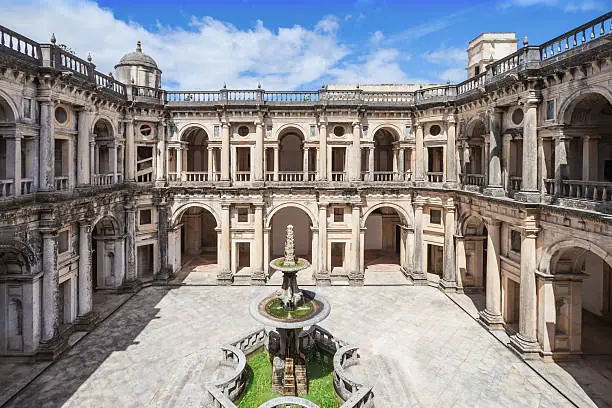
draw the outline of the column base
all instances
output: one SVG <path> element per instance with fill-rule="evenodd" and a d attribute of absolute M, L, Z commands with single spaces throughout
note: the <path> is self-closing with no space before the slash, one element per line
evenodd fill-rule
<path fill-rule="evenodd" d="M 77 316 L 77 317 L 73 323 L 74 331 L 85 331 L 89 332 L 89 331 L 93 330 L 98 323 L 99 316 L 92 311 L 84 315 Z"/>
<path fill-rule="evenodd" d="M 230 270 L 224 270 L 217 273 L 217 283 L 220 285 L 231 285 L 233 282 L 233 276 Z"/>
<path fill-rule="evenodd" d="M 484 325 L 487 329 L 492 330 L 504 330 L 504 322 L 501 314 L 493 314 L 487 310 L 483 310 L 485 311 L 480 312 L 480 317 L 479 322 Z"/>
<path fill-rule="evenodd" d="M 503 187 L 501 186 L 487 186 L 483 191 L 483 195 L 487 196 L 496 197 L 505 197 L 505 191 Z"/>
<path fill-rule="evenodd" d="M 349 286 L 363 286 L 364 284 L 364 275 L 360 272 L 350 272 L 348 275 Z"/>
<path fill-rule="evenodd" d="M 458 288 L 457 283 L 456 281 L 447 281 L 443 279 L 442 278 L 439 282 L 439 287 L 442 291 L 450 293 L 453 293 L 458 292 Z"/>
<path fill-rule="evenodd" d="M 319 272 L 314 272 L 312 276 L 317 286 L 330 286 L 331 284 L 331 277 L 328 271 L 317 271 Z"/>
<path fill-rule="evenodd" d="M 510 341 L 511 349 L 521 356 L 524 360 L 528 360 L 539 359 L 541 350 L 539 343 L 535 340 L 527 339 L 518 333 L 510 337 Z"/>
<path fill-rule="evenodd" d="M 402 267 L 402 271 L 406 277 L 407 277 L 411 280 L 414 285 L 427 285 L 428 283 L 427 276 L 424 272 L 420 271 L 408 270 Z"/>
<path fill-rule="evenodd" d="M 41 341 L 41 342 L 35 356 L 35 361 L 52 361 L 58 358 L 63 352 L 69 348 L 68 337 L 74 332 L 73 329 L 57 335 L 49 341 Z"/>
<path fill-rule="evenodd" d="M 266 281 L 266 277 L 263 271 L 255 271 L 251 276 L 251 285 L 260 286 L 261 286 L 265 285 Z"/>
<path fill-rule="evenodd" d="M 514 194 L 514 199 L 521 202 L 534 203 L 538 203 L 540 202 L 541 194 L 537 191 L 519 191 Z"/>
<path fill-rule="evenodd" d="M 138 291 L 142 288 L 143 284 L 140 280 L 136 280 L 127 281 L 122 284 L 119 289 L 120 294 L 121 293 L 133 293 Z"/>

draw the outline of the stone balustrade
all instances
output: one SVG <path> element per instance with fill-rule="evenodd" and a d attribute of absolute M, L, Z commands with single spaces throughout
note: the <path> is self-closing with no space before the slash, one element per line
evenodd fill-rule
<path fill-rule="evenodd" d="M 4 198 L 6 197 L 13 196 L 14 192 L 13 188 L 14 180 L 12 179 L 3 179 L 5 180 L 0 180 L 0 198 Z"/>
<path fill-rule="evenodd" d="M 208 400 L 206 406 L 212 408 L 236 408 L 236 406 L 227 396 L 223 394 L 223 392 L 215 387 L 207 387 L 207 396 Z"/>
<path fill-rule="evenodd" d="M 358 364 L 360 357 L 357 346 L 345 345 L 337 350 L 333 357 L 334 375 L 334 386 L 339 396 L 345 401 L 349 400 L 352 394 L 363 388 L 363 384 L 360 383 L 351 378 L 346 371 L 346 368 Z"/>
<path fill-rule="evenodd" d="M 267 336 L 265 331 L 263 328 L 247 334 L 247 335 L 241 337 L 230 344 L 235 347 L 236 347 L 246 354 L 249 354 L 263 346 Z"/>
<path fill-rule="evenodd" d="M 556 190 L 556 180 L 554 179 L 543 179 L 543 184 L 546 194 L 550 195 L 554 195 Z"/>
<path fill-rule="evenodd" d="M 345 180 L 345 172 L 343 171 L 332 171 L 331 173 L 332 181 L 337 182 L 341 182 Z"/>
<path fill-rule="evenodd" d="M 561 196 L 569 198 L 573 198 L 591 201 L 602 202 L 608 203 L 612 202 L 612 183 L 606 182 L 575 180 L 563 180 L 562 185 L 562 190 L 560 193 Z"/>
<path fill-rule="evenodd" d="M 298 171 L 279 171 L 278 174 L 278 181 L 285 182 L 291 182 L 304 181 L 304 172 Z"/>
<path fill-rule="evenodd" d="M 91 177 L 91 184 L 98 186 L 105 185 L 109 185 L 114 184 L 114 175 L 113 173 L 110 173 L 106 174 L 93 174 Z"/>
<path fill-rule="evenodd" d="M 55 188 L 57 191 L 61 191 L 68 190 L 69 185 L 69 181 L 67 176 L 63 176 L 61 177 L 55 177 Z"/>
<path fill-rule="evenodd" d="M 442 172 L 427 172 L 427 177 L 429 182 L 442 182 L 444 177 L 444 173 Z"/>
<path fill-rule="evenodd" d="M 39 65 L 41 62 L 41 54 L 40 45 L 24 36 L 13 31 L 3 26 L 0 26 L 0 44 L 4 49 L 4 51 L 9 51 L 17 54 L 21 57 L 25 57 L 28 59 L 36 61 Z"/>
<path fill-rule="evenodd" d="M 484 86 L 486 78 L 486 71 L 480 74 L 468 79 L 465 81 L 457 85 L 457 94 L 464 94 L 473 90 L 477 90 Z"/>
<path fill-rule="evenodd" d="M 21 194 L 23 195 L 30 194 L 34 192 L 34 188 L 33 179 L 31 178 L 22 178 L 21 181 Z"/>
<path fill-rule="evenodd" d="M 511 191 L 518 191 L 521 189 L 522 177 L 520 176 L 510 176 L 509 179 L 509 183 L 510 183 L 509 187 Z"/>
<path fill-rule="evenodd" d="M 320 93 L 316 91 L 310 92 L 311 91 L 302 92 L 268 91 L 263 94 L 263 100 L 266 102 L 296 102 L 305 103 L 316 102 L 320 101 Z"/>
<path fill-rule="evenodd" d="M 229 400 L 234 400 L 242 394 L 246 383 L 245 369 L 246 365 L 246 357 L 243 351 L 232 345 L 228 346 L 220 346 L 223 353 L 223 360 L 221 363 L 232 368 L 232 372 L 225 378 L 215 382 L 212 386 L 220 390 Z"/>
<path fill-rule="evenodd" d="M 251 180 L 251 172 L 249 171 L 236 171 L 235 176 L 235 181 L 242 182 L 247 182 Z"/>
<path fill-rule="evenodd" d="M 289 396 L 282 397 L 277 397 L 262 404 L 257 408 L 293 408 L 297 407 L 306 408 L 319 408 L 318 405 L 308 400 L 299 397 Z"/>
<path fill-rule="evenodd" d="M 462 184 L 475 186 L 484 187 L 485 182 L 485 178 L 484 174 L 460 174 L 460 180 Z"/>
<path fill-rule="evenodd" d="M 109 76 L 100 73 L 94 70 L 94 79 L 96 83 L 99 87 L 102 87 L 112 91 L 113 92 L 124 97 L 127 95 L 126 88 L 122 83 Z"/>

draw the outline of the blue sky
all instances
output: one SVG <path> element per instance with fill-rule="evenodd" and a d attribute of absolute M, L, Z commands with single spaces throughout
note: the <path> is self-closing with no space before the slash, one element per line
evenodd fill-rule
<path fill-rule="evenodd" d="M 484 31 L 514 31 L 521 42 L 526 34 L 531 44 L 539 44 L 611 10 L 612 0 L 497 0 L 488 2 L 434 1 L 429 2 L 356 0 L 350 1 L 257 1 L 251 0 L 199 1 L 130 1 L 108 0 L 93 1 L 57 0 L 0 0 L 0 23 L 40 42 L 47 42 L 51 32 L 84 59 L 90 51 L 100 71 L 109 72 L 123 54 L 134 49 L 136 40 L 143 40 L 143 50 L 155 58 L 163 72 L 163 87 L 177 89 L 219 89 L 225 81 L 230 88 L 255 88 L 260 81 L 265 89 L 316 89 L 323 83 L 430 83 L 459 82 L 465 78 L 466 50 L 468 42 Z"/>

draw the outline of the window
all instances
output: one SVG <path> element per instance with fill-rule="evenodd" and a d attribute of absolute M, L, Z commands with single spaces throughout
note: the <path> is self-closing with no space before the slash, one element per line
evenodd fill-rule
<path fill-rule="evenodd" d="M 334 218 L 334 222 L 344 222 L 344 208 L 342 207 L 334 207 L 333 212 Z"/>
<path fill-rule="evenodd" d="M 153 158 L 153 148 L 146 146 L 137 146 L 137 181 L 142 182 L 147 182 L 151 181 L 152 176 Z"/>
<path fill-rule="evenodd" d="M 68 118 L 68 115 L 66 110 L 62 107 L 57 107 L 55 110 L 55 119 L 58 123 L 63 124 L 65 124 Z"/>
<path fill-rule="evenodd" d="M 214 129 L 214 137 L 217 138 L 220 136 L 220 127 L 219 125 L 215 125 L 213 129 Z"/>
<path fill-rule="evenodd" d="M 312 139 L 316 138 L 316 125 L 310 125 L 310 138 Z"/>
<path fill-rule="evenodd" d="M 524 117 L 524 113 L 522 109 L 518 108 L 512 113 L 512 120 L 513 124 L 518 125 L 520 125 L 522 122 Z"/>
<path fill-rule="evenodd" d="M 245 207 L 238 207 L 237 210 L 238 218 L 238 222 L 248 222 L 249 209 Z"/>
<path fill-rule="evenodd" d="M 430 223 L 433 224 L 441 225 L 441 210 L 436 210 L 432 209 L 431 211 L 430 209 Z"/>
<path fill-rule="evenodd" d="M 555 105 L 554 100 L 549 100 L 547 101 L 546 102 L 546 120 L 554 120 L 555 118 Z"/>
<path fill-rule="evenodd" d="M 150 209 L 142 209 L 141 211 L 140 209 L 139 224 L 142 225 L 147 225 L 151 224 L 152 220 L 152 210 Z"/>
<path fill-rule="evenodd" d="M 511 230 L 510 237 L 511 249 L 513 252 L 520 253 L 521 251 L 521 234 L 519 231 L 515 230 Z"/>
<path fill-rule="evenodd" d="M 405 130 L 405 134 L 407 138 L 410 138 L 412 135 L 412 130 L 410 125 L 406 125 Z"/>
<path fill-rule="evenodd" d="M 25 98 L 24 101 L 24 117 L 27 118 L 31 118 L 31 106 L 32 100 L 27 98 Z"/>
<path fill-rule="evenodd" d="M 243 137 L 248 135 L 249 133 L 249 129 L 248 127 L 243 125 L 238 128 L 238 134 Z"/>
<path fill-rule="evenodd" d="M 147 124 L 142 124 L 144 125 L 141 125 L 139 130 L 141 135 L 144 137 L 150 137 L 152 133 L 152 128 L 151 126 Z"/>
<path fill-rule="evenodd" d="M 345 134 L 345 130 L 343 126 L 335 126 L 333 130 L 334 135 L 340 137 L 344 135 Z"/>
<path fill-rule="evenodd" d="M 361 136 L 363 138 L 367 138 L 368 128 L 368 126 L 364 125 L 363 127 L 362 125 L 362 129 Z"/>
<path fill-rule="evenodd" d="M 440 134 L 441 132 L 441 127 L 438 125 L 432 125 L 429 132 L 431 136 L 436 136 Z"/>
<path fill-rule="evenodd" d="M 59 231 L 58 238 L 58 254 L 66 253 L 69 249 L 69 239 L 70 233 L 68 229 L 60 232 Z"/>

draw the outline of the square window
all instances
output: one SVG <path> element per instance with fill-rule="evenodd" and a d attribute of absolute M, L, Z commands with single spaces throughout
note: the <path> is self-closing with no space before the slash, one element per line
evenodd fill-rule
<path fill-rule="evenodd" d="M 248 222 L 248 215 L 249 209 L 245 207 L 239 207 L 238 209 L 237 207 L 238 221 L 239 222 Z"/>
<path fill-rule="evenodd" d="M 142 209 L 144 210 L 140 210 L 139 224 L 142 225 L 146 225 L 151 224 L 152 220 L 152 210 L 150 209 Z"/>
<path fill-rule="evenodd" d="M 60 232 L 59 231 L 57 243 L 58 241 L 58 254 L 66 253 L 69 249 L 69 242 L 70 232 L 69 230 L 65 230 Z"/>
<path fill-rule="evenodd" d="M 555 104 L 554 100 L 549 100 L 547 101 L 546 102 L 546 120 L 554 120 L 555 118 Z"/>
<path fill-rule="evenodd" d="M 316 125 L 310 125 L 310 138 L 312 139 L 316 138 Z"/>
<path fill-rule="evenodd" d="M 441 225 L 441 210 L 432 210 L 434 209 L 430 210 L 430 223 L 433 224 Z"/>
<path fill-rule="evenodd" d="M 513 252 L 520 253 L 521 251 L 521 234 L 520 232 L 515 230 L 511 230 L 510 237 L 511 245 L 511 249 Z"/>
<path fill-rule="evenodd" d="M 217 138 L 220 136 L 220 127 L 219 125 L 215 125 L 214 128 L 214 137 Z"/>
<path fill-rule="evenodd" d="M 334 217 L 334 222 L 344 222 L 344 208 L 342 207 L 334 207 L 333 213 Z"/>
<path fill-rule="evenodd" d="M 27 118 L 31 118 L 31 110 L 32 100 L 27 98 L 25 98 L 24 101 L 24 117 Z"/>

